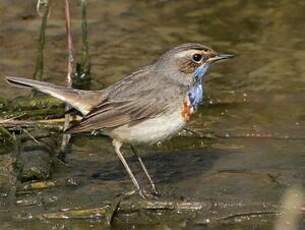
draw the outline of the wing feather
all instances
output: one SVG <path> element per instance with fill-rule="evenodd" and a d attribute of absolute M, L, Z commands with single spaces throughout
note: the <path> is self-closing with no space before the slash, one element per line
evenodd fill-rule
<path fill-rule="evenodd" d="M 87 114 L 83 118 L 79 123 L 70 127 L 66 132 L 70 133 L 89 132 L 96 130 L 110 130 L 125 125 L 132 126 L 151 118 L 159 116 L 170 109 L 170 106 L 176 106 L 177 101 L 182 103 L 184 92 L 184 88 L 174 84 L 171 82 L 166 82 L 166 78 L 162 78 L 152 81 L 151 79 L 155 78 L 154 71 L 150 65 L 144 69 L 133 74 L 125 78 L 111 86 L 104 91 L 107 96 Z M 176 99 L 181 96 L 181 99 Z"/>
<path fill-rule="evenodd" d="M 145 98 L 140 100 L 113 102 L 114 103 L 107 102 L 103 105 L 99 105 L 98 109 L 84 117 L 79 123 L 69 128 L 67 131 L 69 133 L 90 132 L 95 130 L 106 129 L 113 129 L 120 126 L 128 124 L 129 125 L 134 125 L 146 119 L 158 116 L 164 112 L 167 108 L 166 103 L 157 103 L 156 100 L 148 101 Z"/>

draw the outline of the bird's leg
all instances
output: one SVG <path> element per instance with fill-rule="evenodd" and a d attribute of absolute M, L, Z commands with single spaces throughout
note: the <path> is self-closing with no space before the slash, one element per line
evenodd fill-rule
<path fill-rule="evenodd" d="M 151 177 L 148 172 L 148 171 L 143 162 L 142 159 L 136 150 L 131 144 L 130 146 L 132 151 L 137 158 L 143 170 L 151 185 L 154 195 L 160 195 L 160 194 L 157 189 L 154 182 L 153 181 Z"/>
<path fill-rule="evenodd" d="M 136 179 L 123 155 L 120 150 L 122 143 L 114 139 L 113 142 L 114 147 L 117 154 L 117 155 L 124 166 L 127 172 L 137 190 L 142 198 L 146 199 L 146 198 L 143 193 L 139 185 L 139 184 Z"/>

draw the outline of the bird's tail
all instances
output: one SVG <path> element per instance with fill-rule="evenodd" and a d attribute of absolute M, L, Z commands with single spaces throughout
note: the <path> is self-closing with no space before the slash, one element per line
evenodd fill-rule
<path fill-rule="evenodd" d="M 62 86 L 55 85 L 47 82 L 40 81 L 17 77 L 8 76 L 6 79 L 9 83 L 15 86 L 30 88 L 33 88 L 46 94 L 50 95 L 63 101 L 69 104 L 73 107 L 79 111 L 84 115 L 85 115 L 91 110 L 94 105 L 94 102 L 98 103 L 102 98 L 102 91 L 91 91 L 79 90 Z"/>

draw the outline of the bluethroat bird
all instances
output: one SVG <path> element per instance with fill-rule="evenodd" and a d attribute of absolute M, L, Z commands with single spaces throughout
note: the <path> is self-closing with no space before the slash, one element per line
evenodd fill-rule
<path fill-rule="evenodd" d="M 146 176 L 149 181 L 154 194 L 158 194 L 156 187 L 141 158 L 132 146 L 140 144 L 153 144 L 171 137 L 181 130 L 190 119 L 202 102 L 203 98 L 203 78 L 211 64 L 221 60 L 233 57 L 233 55 L 225 54 L 219 54 L 209 47 L 195 43 L 188 43 L 176 47 L 166 52 L 156 61 L 151 65 L 144 67 L 105 89 L 96 91 L 90 91 L 67 88 L 63 86 L 58 86 L 45 82 L 15 77 L 6 77 L 7 81 L 14 85 L 26 87 L 30 87 L 64 101 L 77 110 L 82 114 L 82 120 L 69 128 L 64 132 L 72 134 L 76 133 L 100 131 L 113 139 L 113 145 L 116 153 L 126 170 L 136 189 L 142 197 L 146 197 L 145 192 L 141 187 L 129 166 L 121 150 L 122 144 L 129 144 L 138 160 Z"/>

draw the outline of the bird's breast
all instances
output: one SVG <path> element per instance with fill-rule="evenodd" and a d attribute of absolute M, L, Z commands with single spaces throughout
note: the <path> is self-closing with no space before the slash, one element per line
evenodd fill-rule
<path fill-rule="evenodd" d="M 182 115 L 183 120 L 186 122 L 190 120 L 191 119 L 191 115 L 194 113 L 194 109 L 191 103 L 190 102 L 189 98 L 190 97 L 186 96 L 183 102 L 181 115 Z"/>
<path fill-rule="evenodd" d="M 167 113 L 161 115 L 154 118 L 148 119 L 138 124 L 131 126 L 126 125 L 117 128 L 113 130 L 109 134 L 113 138 L 119 140 L 124 143 L 144 143 L 153 144 L 171 137 L 177 133 L 183 128 L 185 124 L 185 120 L 181 116 L 181 111 L 177 110 L 167 112 Z"/>
<path fill-rule="evenodd" d="M 201 81 L 196 81 L 190 88 L 187 93 L 187 94 L 184 98 L 183 104 L 182 107 L 182 112 L 181 114 L 183 118 L 185 121 L 189 121 L 191 117 L 192 114 L 197 110 L 198 106 L 202 103 L 203 99 L 203 90 Z"/>

